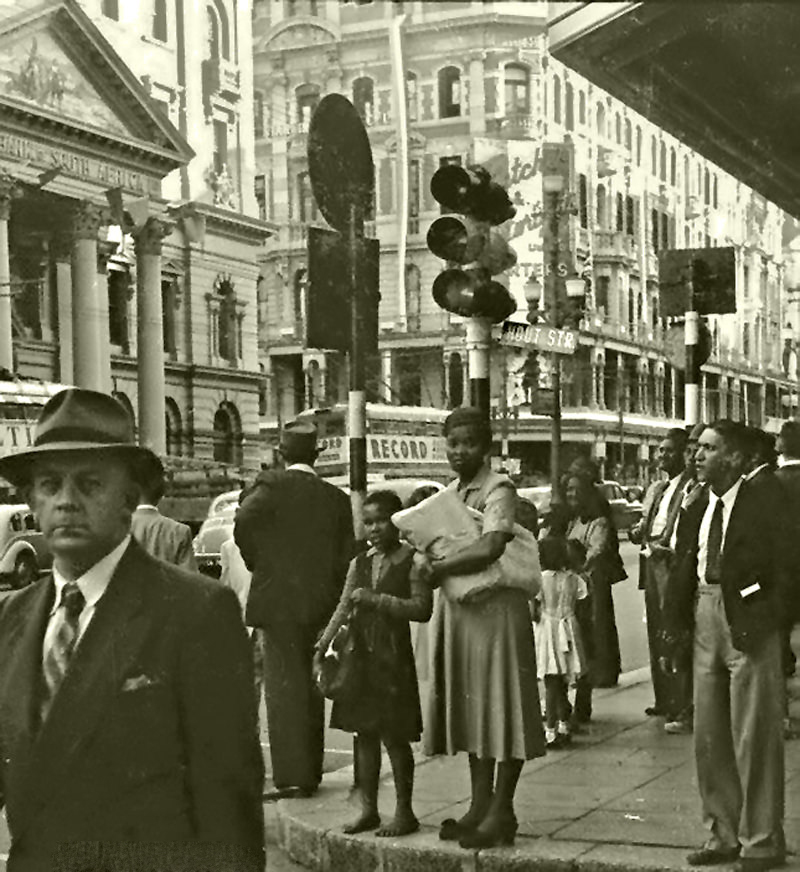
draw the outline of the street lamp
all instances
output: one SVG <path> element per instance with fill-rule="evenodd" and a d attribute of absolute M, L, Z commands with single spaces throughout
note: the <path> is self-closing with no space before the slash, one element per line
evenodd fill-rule
<path fill-rule="evenodd" d="M 524 294 L 528 309 L 526 314 L 526 318 L 530 324 L 535 324 L 538 320 L 540 303 L 542 299 L 543 291 L 543 286 L 535 274 L 531 274 L 524 287 Z"/>
<path fill-rule="evenodd" d="M 586 288 L 585 279 L 579 276 L 566 279 L 565 281 L 567 298 L 576 299 L 584 296 Z"/>

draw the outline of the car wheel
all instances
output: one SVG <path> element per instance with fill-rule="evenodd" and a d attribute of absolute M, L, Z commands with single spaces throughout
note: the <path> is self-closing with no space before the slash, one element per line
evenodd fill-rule
<path fill-rule="evenodd" d="M 15 589 L 22 588 L 34 582 L 38 577 L 38 568 L 36 560 L 30 553 L 23 553 L 17 557 L 12 577 L 12 584 Z"/>

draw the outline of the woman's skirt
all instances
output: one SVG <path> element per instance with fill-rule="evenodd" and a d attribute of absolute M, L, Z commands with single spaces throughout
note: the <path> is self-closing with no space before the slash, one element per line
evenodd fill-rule
<path fill-rule="evenodd" d="M 521 590 L 501 589 L 485 600 L 472 604 L 458 604 L 441 595 L 430 628 L 432 651 L 432 684 L 429 695 L 424 736 L 424 750 L 428 754 L 468 752 L 483 758 L 527 760 L 544 755 L 545 745 L 538 689 L 534 638 L 527 598 Z"/>

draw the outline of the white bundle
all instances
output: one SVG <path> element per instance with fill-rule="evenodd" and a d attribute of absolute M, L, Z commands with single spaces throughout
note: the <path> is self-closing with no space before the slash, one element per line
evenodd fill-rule
<path fill-rule="evenodd" d="M 477 541 L 482 535 L 482 513 L 465 505 L 452 490 L 445 489 L 422 501 L 417 505 L 393 514 L 392 521 L 411 545 L 432 559 L 440 559 L 456 553 Z M 468 595 L 496 587 L 521 588 L 531 600 L 539 592 L 541 578 L 537 541 L 531 532 L 515 523 L 513 530 L 514 536 L 499 559 L 485 569 L 475 573 L 448 576 L 442 583 L 442 592 L 452 601 L 461 601 Z"/>

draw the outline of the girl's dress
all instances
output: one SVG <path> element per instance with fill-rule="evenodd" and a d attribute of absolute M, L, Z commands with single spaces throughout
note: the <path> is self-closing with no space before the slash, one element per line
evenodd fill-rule
<path fill-rule="evenodd" d="M 385 553 L 372 548 L 351 562 L 340 602 L 322 638 L 329 640 L 350 612 L 350 595 L 356 588 L 365 588 L 379 595 L 377 602 L 357 607 L 353 620 L 364 657 L 361 666 L 362 687 L 357 697 L 334 702 L 330 723 L 333 728 L 355 733 L 375 733 L 390 741 L 419 741 L 422 730 L 420 700 L 409 626 L 409 621 L 427 621 L 431 616 L 432 600 L 430 587 L 417 580 L 413 567 L 414 551 L 410 546 L 403 544 L 391 552 Z"/>
<path fill-rule="evenodd" d="M 432 652 L 432 684 L 428 700 L 424 747 L 426 754 L 469 752 L 483 758 L 527 760 L 544 755 L 545 745 L 537 683 L 535 649 L 528 601 L 521 589 L 499 588 L 473 603 L 452 602 L 440 593 L 430 632 Z M 510 480 L 484 466 L 474 479 L 463 488 L 457 480 L 449 485 L 467 505 L 483 513 L 483 533 L 498 531 L 512 533 L 515 516 L 516 493 Z"/>
<path fill-rule="evenodd" d="M 541 590 L 539 596 L 541 603 L 541 613 L 539 623 L 535 626 L 536 652 L 539 679 L 549 675 L 563 675 L 571 680 L 583 674 L 587 665 L 580 631 L 575 611 L 575 604 L 589 595 L 585 580 L 575 573 L 567 570 L 544 570 L 542 574 Z"/>

